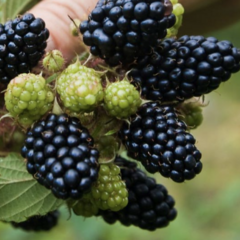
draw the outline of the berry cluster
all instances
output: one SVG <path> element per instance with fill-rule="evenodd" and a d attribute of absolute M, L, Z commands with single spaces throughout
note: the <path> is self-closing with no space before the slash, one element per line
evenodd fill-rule
<path fill-rule="evenodd" d="M 45 28 L 45 24 L 43 20 L 39 18 L 35 18 L 33 14 L 28 13 L 20 17 L 18 17 L 5 23 L 4 25 L 0 23 L 0 83 L 8 84 L 12 78 L 16 77 L 19 73 L 27 73 L 35 66 L 36 66 L 44 54 L 44 51 L 47 45 L 46 41 L 49 36 L 49 31 Z"/>
<path fill-rule="evenodd" d="M 27 133 L 27 137 L 24 145 L 22 149 L 22 155 L 27 161 L 27 171 L 34 176 L 39 183 L 50 189 L 54 195 L 58 198 L 66 199 L 69 198 L 77 199 L 81 198 L 84 193 L 90 190 L 93 182 L 97 179 L 98 173 L 98 159 L 99 153 L 97 149 L 93 148 L 93 140 L 87 129 L 83 127 L 77 118 L 70 117 L 65 114 L 57 115 L 51 114 L 44 120 L 36 122 L 32 128 Z"/>
<path fill-rule="evenodd" d="M 57 225 L 59 217 L 59 211 L 55 210 L 57 211 L 50 212 L 47 214 L 43 216 L 34 216 L 27 219 L 26 221 L 18 223 L 16 222 L 11 222 L 12 226 L 16 228 L 20 228 L 26 231 L 48 231 L 50 230 Z"/>
<path fill-rule="evenodd" d="M 148 177 L 144 172 L 137 168 L 135 163 L 129 162 L 121 157 L 117 157 L 115 161 L 118 165 L 122 167 L 121 170 L 122 178 L 126 183 L 129 193 L 128 201 L 128 205 L 123 209 L 117 212 L 107 211 L 100 211 L 99 215 L 101 215 L 106 222 L 112 224 L 118 220 L 124 225 L 128 226 L 133 225 L 137 226 L 143 229 L 146 229 L 151 231 L 167 226 L 169 222 L 175 219 L 177 213 L 174 207 L 175 202 L 173 198 L 169 195 L 166 189 L 163 185 L 156 183 L 155 179 Z"/>
<path fill-rule="evenodd" d="M 219 87 L 220 83 L 226 81 L 230 78 L 232 73 L 239 71 L 240 67 L 240 51 L 236 48 L 228 41 L 219 41 L 213 37 L 205 38 L 202 36 L 184 36 L 178 39 L 170 38 L 159 42 L 158 46 L 155 47 L 152 53 L 141 58 L 139 58 L 137 63 L 130 68 L 132 68 L 131 75 L 134 83 L 140 87 L 142 96 L 147 99 L 165 101 L 172 101 L 176 100 L 181 101 L 196 96 L 200 96 L 210 92 Z"/>
<path fill-rule="evenodd" d="M 121 63 L 123 64 L 130 63 L 142 53 L 145 53 L 151 51 L 151 47 L 156 45 L 158 39 L 162 39 L 166 36 L 168 28 L 172 27 L 175 23 L 175 16 L 172 12 L 172 3 L 168 0 L 159 0 L 155 1 L 151 0 L 148 1 L 110 0 L 100 1 L 89 16 L 89 20 L 81 22 L 80 30 L 83 35 L 83 40 L 85 44 L 91 47 L 90 50 L 93 55 L 98 56 L 106 61 L 109 65 L 114 66 Z"/>
<path fill-rule="evenodd" d="M 44 76 L 29 73 L 43 55 L 49 33 L 43 21 L 29 13 L 0 25 L 0 83 L 8 84 L 2 106 L 7 109 L 14 122 L 26 131 L 26 136 L 21 153 L 25 160 L 28 173 L 32 175 L 38 183 L 46 187 L 57 198 L 63 199 L 74 213 L 85 217 L 100 216 L 110 224 L 120 221 L 125 226 L 133 225 L 151 231 L 167 226 L 176 217 L 175 202 L 164 187 L 137 167 L 137 161 L 142 164 L 148 173 L 158 173 L 179 183 L 192 179 L 202 171 L 201 153 L 195 145 L 196 140 L 188 131 L 202 123 L 202 103 L 189 98 L 201 96 L 212 91 L 229 78 L 240 69 L 240 51 L 227 41 L 218 41 L 215 37 L 185 36 L 176 39 L 176 34 L 181 24 L 184 10 L 177 0 L 100 0 L 86 21 L 82 21 L 80 27 L 84 43 L 89 46 L 92 54 L 101 58 L 92 57 L 88 52 L 81 55 L 75 63 L 69 64 L 64 70 L 64 60 L 62 54 L 58 49 L 46 54 L 43 60 Z M 56 224 L 56 212 L 40 217 L 33 217 L 22 223 L 12 223 L 27 230 L 47 230 Z M 124 155 L 133 160 L 124 159 Z M 46 73 L 49 79 L 44 79 Z"/>
<path fill-rule="evenodd" d="M 202 163 L 200 162 L 201 154 L 195 146 L 195 139 L 191 134 L 186 132 L 187 128 L 186 124 L 183 121 L 179 120 L 174 108 L 170 106 L 161 106 L 156 102 L 143 104 L 135 116 L 131 117 L 130 126 L 128 123 L 124 123 L 119 133 L 120 137 L 127 149 L 128 155 L 135 159 L 139 160 L 147 170 L 152 173 L 159 172 L 165 177 L 169 177 L 176 182 L 182 182 L 194 178 L 196 174 L 200 173 L 202 169 Z"/>

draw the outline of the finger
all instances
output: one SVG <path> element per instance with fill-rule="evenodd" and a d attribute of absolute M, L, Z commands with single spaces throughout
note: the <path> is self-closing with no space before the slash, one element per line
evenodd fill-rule
<path fill-rule="evenodd" d="M 87 19 L 88 14 L 92 11 L 96 4 L 97 0 L 61 0 L 43 0 L 32 8 L 29 12 L 33 13 L 37 17 L 41 17 L 45 21 L 47 29 L 49 29 L 50 35 L 48 42 L 47 50 L 58 49 L 62 52 L 64 57 L 66 61 L 70 61 L 75 55 L 81 51 L 80 38 L 74 37 L 71 34 L 70 29 L 70 25 L 71 21 L 69 17 L 73 18 L 77 18 L 81 20 Z"/>

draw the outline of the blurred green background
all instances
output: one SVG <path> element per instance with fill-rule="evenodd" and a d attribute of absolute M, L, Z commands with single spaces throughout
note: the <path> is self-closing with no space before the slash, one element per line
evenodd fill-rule
<path fill-rule="evenodd" d="M 200 240 L 204 239 L 215 240 L 240 240 L 240 172 L 239 174 L 240 165 L 240 73 L 232 76 L 231 80 L 221 85 L 221 87 L 207 96 L 205 101 L 209 103 L 203 110 L 204 116 L 204 122 L 197 130 L 193 130 L 192 133 L 197 140 L 197 146 L 203 154 L 202 160 L 204 168 L 201 174 L 191 181 L 181 184 L 173 183 L 171 180 L 163 178 L 157 175 L 158 182 L 163 184 L 168 188 L 169 192 L 176 200 L 176 207 L 178 211 L 178 216 L 168 227 L 152 232 L 144 231 L 134 227 L 124 227 L 119 224 L 107 225 L 103 220 L 96 218 L 85 219 L 80 217 L 71 216 L 66 208 L 61 208 L 61 217 L 60 224 L 49 233 L 27 233 L 20 230 L 15 230 L 9 224 L 0 223 L 0 240 L 47 240 L 45 239 L 70 240 L 127 240 L 134 239 L 143 240 L 148 239 L 153 240 L 157 239 L 172 240 Z M 205 36 L 214 36 L 222 40 L 231 40 L 235 46 L 240 48 L 240 22 L 237 23 L 215 32 L 204 33 Z M 187 32 L 186 28 L 183 32 Z"/>

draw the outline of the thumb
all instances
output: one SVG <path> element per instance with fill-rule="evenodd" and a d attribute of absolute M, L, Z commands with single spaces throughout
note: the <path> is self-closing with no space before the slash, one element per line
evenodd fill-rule
<path fill-rule="evenodd" d="M 71 35 L 70 29 L 70 25 L 71 21 L 68 16 L 72 18 L 77 18 L 81 20 L 85 20 L 96 4 L 97 0 L 61 0 L 43 0 L 33 7 L 29 12 L 34 13 L 35 17 L 39 17 L 44 20 L 49 31 L 50 35 L 48 42 L 47 51 L 57 49 L 61 51 L 66 61 L 70 61 L 75 55 L 81 51 L 80 39 Z"/>

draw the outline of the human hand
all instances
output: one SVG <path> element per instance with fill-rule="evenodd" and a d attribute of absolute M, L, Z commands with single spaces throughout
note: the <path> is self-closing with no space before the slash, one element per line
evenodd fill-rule
<path fill-rule="evenodd" d="M 50 32 L 50 36 L 48 42 L 47 50 L 57 49 L 61 51 L 66 61 L 70 61 L 75 55 L 81 51 L 80 39 L 75 37 L 71 35 L 70 30 L 70 25 L 71 21 L 69 17 L 73 18 L 77 18 L 84 21 L 95 6 L 98 0 L 62 0 L 43 0 L 33 7 L 29 12 L 33 13 L 37 17 L 41 17 L 45 21 L 46 25 Z"/>

